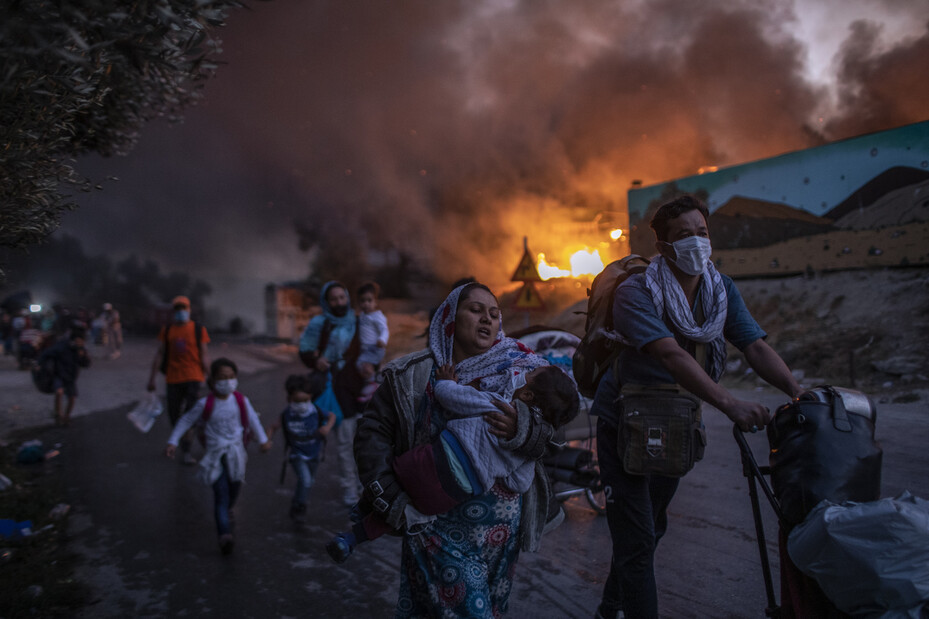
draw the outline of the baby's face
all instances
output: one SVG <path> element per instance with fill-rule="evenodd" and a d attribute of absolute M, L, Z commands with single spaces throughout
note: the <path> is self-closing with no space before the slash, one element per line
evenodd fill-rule
<path fill-rule="evenodd" d="M 360 296 L 359 301 L 359 305 L 362 311 L 367 314 L 372 312 L 377 309 L 377 299 L 373 293 L 365 293 Z"/>
<path fill-rule="evenodd" d="M 541 369 L 538 368 L 528 373 L 525 377 L 526 381 L 525 385 L 515 390 L 513 394 L 514 399 L 519 399 L 528 404 L 536 404 L 535 397 L 533 390 L 533 386 L 534 382 L 541 373 Z"/>
<path fill-rule="evenodd" d="M 540 402 L 532 386 L 538 381 L 543 373 L 543 368 L 538 368 L 526 374 L 526 385 L 518 389 L 514 393 L 514 399 L 518 399 L 522 401 L 539 412 L 543 419 L 554 426 L 556 425 L 554 420 L 550 414 L 545 409 L 542 402 Z"/>

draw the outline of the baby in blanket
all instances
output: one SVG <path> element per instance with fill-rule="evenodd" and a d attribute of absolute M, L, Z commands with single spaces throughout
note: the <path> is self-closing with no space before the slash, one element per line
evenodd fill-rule
<path fill-rule="evenodd" d="M 417 446 L 396 458 L 392 465 L 398 481 L 412 501 L 406 512 L 408 531 L 416 525 L 428 522 L 466 500 L 488 491 L 498 482 L 514 493 L 526 493 L 535 476 L 535 462 L 504 448 L 483 417 L 489 411 L 497 411 L 494 400 L 506 402 L 505 397 L 493 392 L 482 392 L 470 386 L 458 384 L 452 366 L 446 365 L 435 369 L 434 397 L 442 406 L 448 418 L 444 429 L 433 442 Z M 578 413 L 579 401 L 574 381 L 556 366 L 544 366 L 528 372 L 514 374 L 511 404 L 519 414 L 537 414 L 556 429 L 571 421 Z M 339 533 L 325 546 L 331 557 L 339 563 L 345 561 L 359 543 L 375 539 L 391 529 L 376 512 L 376 499 L 373 506 L 357 506 L 368 511 L 348 532 Z"/>

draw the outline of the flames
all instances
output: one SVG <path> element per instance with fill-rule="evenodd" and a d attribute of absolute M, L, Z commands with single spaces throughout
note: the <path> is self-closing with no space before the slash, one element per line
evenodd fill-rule
<path fill-rule="evenodd" d="M 581 278 L 594 277 L 603 270 L 604 264 L 599 249 L 586 247 L 572 253 L 567 261 L 570 268 L 562 268 L 555 264 L 548 262 L 544 253 L 539 253 L 536 266 L 542 281 L 558 278 Z M 614 241 L 619 240 L 623 234 L 621 229 L 613 229 L 608 236 Z"/>

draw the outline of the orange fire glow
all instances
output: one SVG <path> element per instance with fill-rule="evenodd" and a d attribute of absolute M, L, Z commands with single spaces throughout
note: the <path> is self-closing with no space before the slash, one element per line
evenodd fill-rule
<path fill-rule="evenodd" d="M 588 276 L 594 276 L 603 270 L 604 266 L 598 250 L 583 249 L 576 252 L 569 258 L 570 270 L 560 268 L 546 262 L 544 253 L 539 253 L 538 258 L 537 269 L 542 280 L 546 281 L 554 278 L 569 277 L 578 278 Z"/>

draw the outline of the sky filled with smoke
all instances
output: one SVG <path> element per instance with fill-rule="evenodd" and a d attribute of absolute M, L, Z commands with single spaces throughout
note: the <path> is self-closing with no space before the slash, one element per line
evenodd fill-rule
<path fill-rule="evenodd" d="M 232 14 L 221 33 L 224 65 L 206 89 L 205 100 L 178 127 L 157 123 L 146 128 L 136 149 L 125 158 L 79 160 L 78 171 L 96 178 L 119 177 L 102 191 L 77 198 L 83 207 L 63 218 L 62 232 L 81 237 L 87 251 L 120 257 L 133 252 L 158 259 L 167 269 L 184 268 L 214 284 L 213 302 L 257 322 L 262 309 L 262 284 L 305 277 L 311 256 L 299 251 L 295 221 L 330 240 L 329 246 L 405 252 L 446 281 L 471 273 L 494 285 L 506 284 L 522 252 L 522 237 L 528 234 L 532 250 L 556 254 L 560 224 L 573 212 L 622 211 L 633 179 L 647 185 L 696 172 L 699 167 L 732 165 L 929 118 L 929 3 L 900 0 L 820 0 L 756 2 L 668 0 L 495 0 L 448 2 L 421 0 L 399 2 L 274 0 Z"/>

